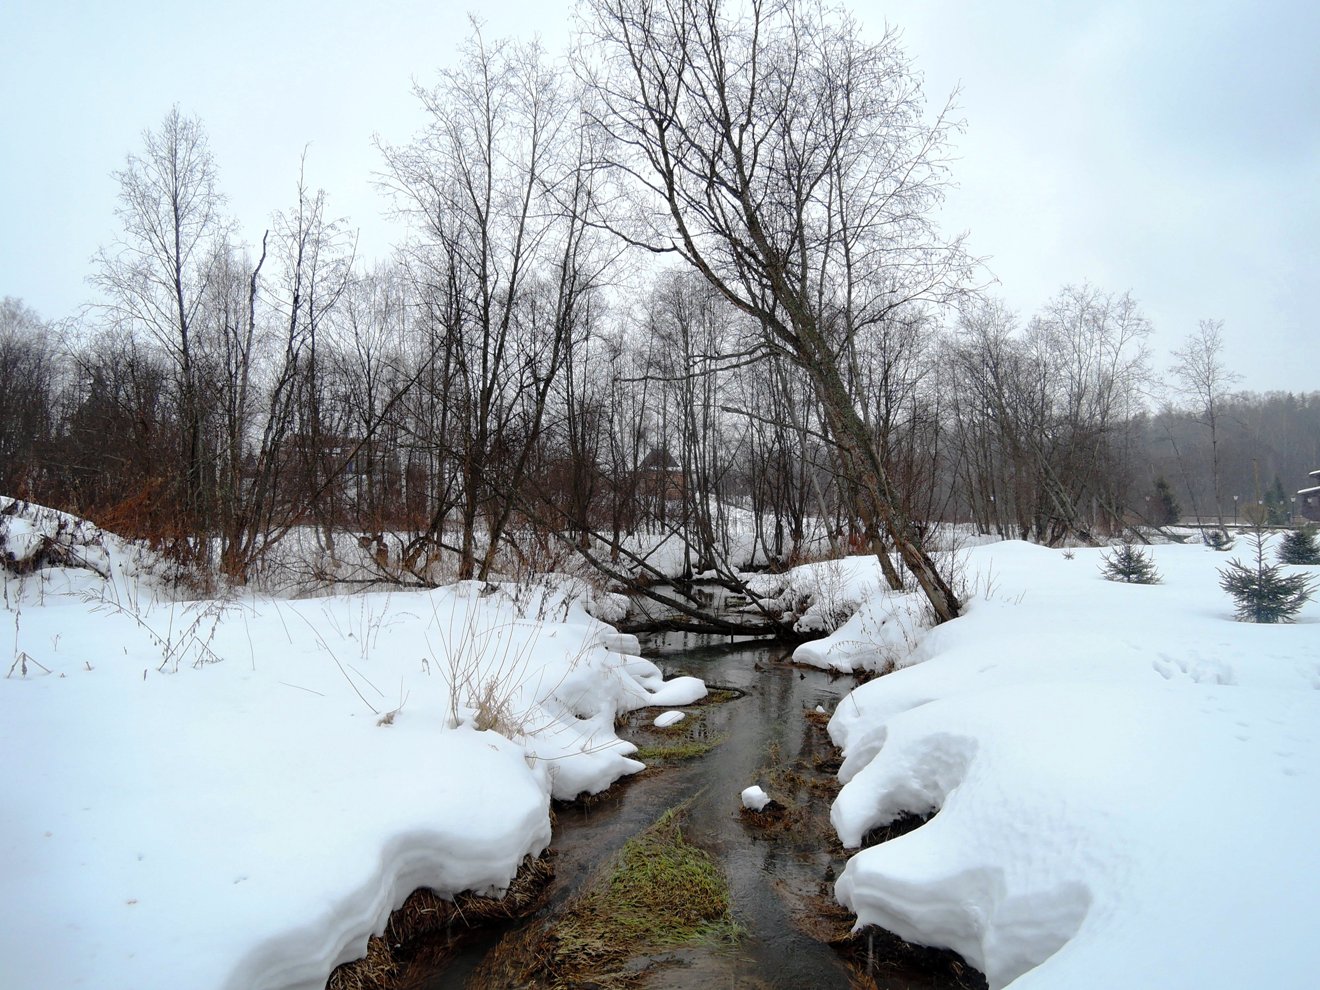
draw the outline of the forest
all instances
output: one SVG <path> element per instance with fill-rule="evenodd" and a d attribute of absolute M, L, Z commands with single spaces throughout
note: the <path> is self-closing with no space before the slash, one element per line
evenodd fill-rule
<path fill-rule="evenodd" d="M 119 237 L 90 260 L 91 303 L 76 317 L 51 322 L 13 297 L 0 306 L 0 490 L 75 513 L 239 584 L 253 580 L 290 532 L 310 533 L 331 557 L 341 545 L 369 548 L 380 580 L 416 585 L 558 567 L 575 554 L 625 588 L 664 577 L 636 551 L 639 532 L 682 540 L 684 574 L 712 573 L 732 585 L 747 565 L 782 567 L 823 555 L 877 551 L 892 587 L 915 581 L 940 619 L 957 615 L 958 599 L 927 551 L 932 522 L 956 522 L 1049 545 L 1090 544 L 1181 519 L 1224 525 L 1257 503 L 1280 525 L 1294 514 L 1293 494 L 1320 463 L 1320 394 L 1240 393 L 1220 324 L 1207 318 L 1162 362 L 1137 300 L 1119 288 L 1068 284 L 1029 315 L 1007 309 L 978 260 L 937 224 L 961 122 L 954 102 L 931 105 L 895 31 L 868 41 L 845 14 L 800 2 L 728 13 L 694 0 L 659 7 L 593 0 L 571 59 L 474 30 L 447 71 L 413 91 L 429 123 L 407 143 L 378 142 L 383 187 L 410 234 L 383 263 L 358 260 L 352 223 L 334 213 L 332 196 L 291 175 L 292 200 L 252 239 L 231 220 L 204 124 L 176 106 L 140 138 L 117 172 Z"/>

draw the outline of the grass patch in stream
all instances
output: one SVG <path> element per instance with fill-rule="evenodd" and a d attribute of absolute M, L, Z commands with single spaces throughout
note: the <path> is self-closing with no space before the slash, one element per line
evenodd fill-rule
<path fill-rule="evenodd" d="M 481 988 L 503 986 L 628 988 L 641 982 L 646 966 L 636 964 L 652 952 L 678 946 L 736 941 L 741 931 L 732 916 L 727 882 L 718 864 L 703 850 L 687 842 L 682 832 L 686 803 L 668 811 L 646 830 L 631 839 L 589 884 L 569 902 L 554 920 L 532 926 L 502 941 L 486 959 L 468 986 Z"/>
<path fill-rule="evenodd" d="M 710 686 L 707 696 L 688 708 L 687 717 L 673 725 L 661 728 L 645 723 L 650 717 L 649 713 L 637 716 L 632 726 L 632 733 L 638 746 L 635 758 L 651 766 L 679 763 L 703 756 L 726 741 L 727 734 L 712 734 L 708 718 L 712 709 L 742 697 L 743 693 L 734 689 Z"/>
<path fill-rule="evenodd" d="M 728 885 L 718 865 L 705 851 L 685 841 L 682 829 L 683 805 L 666 812 L 655 824 L 625 844 L 603 880 L 583 893 L 567 918 L 558 925 L 557 935 L 560 947 L 570 952 L 598 952 L 600 947 L 624 944 L 659 947 L 709 939 L 732 939 L 738 930 L 731 918 Z"/>
<path fill-rule="evenodd" d="M 648 764 L 681 762 L 702 756 L 724 741 L 724 736 L 711 739 L 697 738 L 689 736 L 668 741 L 662 741 L 640 746 L 634 758 Z"/>

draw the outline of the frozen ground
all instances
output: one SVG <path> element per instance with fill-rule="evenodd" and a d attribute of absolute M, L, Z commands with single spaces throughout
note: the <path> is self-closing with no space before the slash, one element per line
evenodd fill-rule
<path fill-rule="evenodd" d="M 172 602 L 170 573 L 150 556 L 64 516 L 0 515 L 0 547 L 33 572 L 4 578 L 7 676 L 0 682 L 0 896 L 8 907 L 0 936 L 0 987 L 320 988 L 333 965 L 361 954 L 367 937 L 412 888 L 499 890 L 549 838 L 548 800 L 595 790 L 640 767 L 612 727 L 622 709 L 683 706 L 705 692 L 692 678 L 664 682 L 635 644 L 583 612 L 578 585 L 551 579 L 517 589 L 471 584 L 427 592 L 281 601 L 249 597 L 223 602 Z M 1312 832 L 1320 814 L 1320 606 L 1312 602 L 1293 626 L 1238 624 L 1215 571 L 1231 557 L 1196 546 L 1159 546 L 1151 552 L 1165 580 L 1157 586 L 1116 585 L 1099 577 L 1099 551 L 1062 552 L 1003 542 L 963 552 L 971 599 L 963 619 L 926 631 L 919 599 L 883 594 L 871 560 L 811 566 L 765 587 L 808 628 L 836 631 L 798 649 L 799 660 L 844 669 L 901 669 L 858 688 L 835 711 L 830 730 L 846 754 L 833 822 L 848 846 L 905 811 L 935 816 L 915 832 L 856 854 L 838 881 L 836 894 L 866 922 L 960 951 L 999 987 L 1312 987 L 1320 961 L 1310 922 L 1320 910 L 1320 858 Z"/>
<path fill-rule="evenodd" d="M 550 840 L 549 799 L 597 791 L 642 766 L 613 731 L 616 714 L 636 707 L 688 705 L 706 692 L 694 678 L 663 681 L 657 667 L 635 655 L 636 639 L 616 635 L 548 583 L 530 593 L 470 584 L 430 592 L 279 601 L 252 597 L 181 604 L 164 595 L 169 578 L 151 558 L 106 534 L 52 513 L 0 516 L 2 546 L 20 561 L 45 548 L 43 566 L 3 584 L 7 676 L 0 685 L 0 899 L 7 919 L 0 929 L 0 986 L 19 988 L 321 988 L 333 965 L 363 955 L 367 938 L 412 889 L 501 891 L 526 855 L 539 853 Z"/>
<path fill-rule="evenodd" d="M 882 595 L 826 640 L 799 648 L 798 659 L 826 666 L 880 667 L 911 648 L 903 669 L 860 686 L 838 706 L 829 729 L 846 756 L 832 819 L 846 846 L 857 847 L 867 832 L 907 812 L 935 815 L 915 832 L 856 853 L 838 880 L 836 894 L 865 923 L 879 924 L 915 941 L 954 948 L 986 973 L 992 988 L 1312 987 L 1320 964 L 1313 920 L 1320 915 L 1320 780 L 1320 603 L 1310 602 L 1294 625 L 1236 623 L 1215 571 L 1232 557 L 1249 555 L 1244 543 L 1227 555 L 1198 546 L 1161 545 L 1151 551 L 1164 583 L 1148 586 L 1108 583 L 1099 575 L 1099 550 L 1062 552 L 1014 542 L 975 548 L 966 554 L 967 573 L 979 589 L 964 617 L 928 632 L 912 621 L 912 602 Z"/>

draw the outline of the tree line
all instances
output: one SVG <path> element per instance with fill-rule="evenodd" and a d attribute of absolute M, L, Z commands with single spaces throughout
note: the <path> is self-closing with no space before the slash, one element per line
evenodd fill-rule
<path fill-rule="evenodd" d="M 1156 479 L 1222 511 L 1225 488 L 1240 488 L 1246 446 L 1265 476 L 1320 467 L 1313 423 L 1320 397 L 1238 397 L 1181 364 L 1187 402 L 1150 412 L 1149 325 L 1129 295 L 1069 285 L 1025 323 L 980 288 L 978 263 L 936 224 L 958 121 L 951 103 L 932 112 L 894 31 L 870 41 L 846 12 L 805 0 L 737 5 L 710 0 L 586 0 L 574 59 L 554 61 L 534 45 L 472 35 L 433 85 L 414 88 L 427 123 L 409 142 L 378 145 L 391 202 L 410 232 L 388 261 L 369 266 L 356 259 L 352 229 L 302 177 L 257 243 L 244 241 L 227 214 L 203 124 L 174 107 L 118 170 L 120 238 L 93 258 L 90 278 L 101 299 L 57 334 L 16 299 L 0 308 L 0 488 L 83 514 L 238 581 L 248 580 L 290 531 L 311 532 L 331 556 L 346 539 L 370 544 L 385 578 L 422 584 L 547 567 L 574 552 L 625 584 L 660 577 L 637 533 L 681 539 L 686 573 L 713 572 L 732 585 L 747 559 L 783 565 L 820 550 L 877 552 L 892 587 L 918 586 L 939 620 L 958 614 L 958 596 L 932 555 L 929 523 L 952 519 L 1044 542 L 1096 539 L 1147 519 Z M 1226 367 L 1218 344 L 1208 354 L 1213 369 Z"/>

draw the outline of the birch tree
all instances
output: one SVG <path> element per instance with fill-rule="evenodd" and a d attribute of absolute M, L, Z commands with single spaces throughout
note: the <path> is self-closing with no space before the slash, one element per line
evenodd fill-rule
<path fill-rule="evenodd" d="M 134 334 L 143 334 L 168 356 L 174 375 L 174 388 L 181 430 L 179 507 L 186 526 L 204 535 L 210 522 L 208 464 L 205 454 L 203 385 L 195 337 L 218 253 L 213 249 L 227 231 L 215 165 L 203 127 L 198 120 L 185 116 L 176 105 L 167 113 L 158 129 L 143 132 L 141 152 L 130 154 L 123 169 L 113 174 L 119 186 L 119 206 L 116 212 L 121 224 L 120 241 L 96 255 L 91 281 L 106 294 L 105 311 L 114 324 Z M 202 539 L 195 546 L 204 559 L 209 554 L 209 541 Z"/>
<path fill-rule="evenodd" d="M 1201 320 L 1197 331 L 1186 338 L 1181 348 L 1174 351 L 1172 374 L 1178 389 L 1188 402 L 1198 421 L 1209 433 L 1211 452 L 1211 476 L 1217 521 L 1220 530 L 1224 529 L 1224 498 L 1221 467 L 1220 426 L 1224 407 L 1240 377 L 1230 369 L 1224 356 L 1223 321 Z"/>
<path fill-rule="evenodd" d="M 551 386 L 563 366 L 569 334 L 581 333 L 581 312 L 599 267 L 584 218 L 592 192 L 589 174 L 579 166 L 584 152 L 573 99 L 537 47 L 509 42 L 487 43 L 478 29 L 463 47 L 455 67 L 444 72 L 437 86 L 415 89 L 428 120 L 424 129 L 409 145 L 382 147 L 397 202 L 412 222 L 416 237 L 411 253 L 427 311 L 442 323 L 433 330 L 431 364 L 443 370 L 437 381 L 444 390 L 448 435 L 435 441 L 450 446 L 450 465 L 457 478 L 458 577 L 486 576 L 515 505 L 512 495 L 528 477 L 532 451 L 540 437 Z M 442 542 L 449 506 L 440 502 L 428 528 L 428 539 Z"/>

